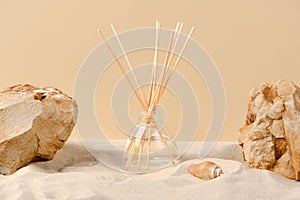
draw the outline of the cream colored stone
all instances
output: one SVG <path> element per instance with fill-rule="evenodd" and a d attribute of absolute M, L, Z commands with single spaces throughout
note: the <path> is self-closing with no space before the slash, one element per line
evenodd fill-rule
<path fill-rule="evenodd" d="M 277 100 L 270 108 L 268 115 L 270 118 L 275 119 L 280 119 L 282 117 L 282 113 L 284 110 L 284 106 L 282 101 L 281 100 Z"/>
<path fill-rule="evenodd" d="M 250 134 L 244 143 L 243 147 L 244 151 L 244 156 L 247 161 L 248 161 L 249 165 L 249 166 L 261 169 L 270 169 L 274 166 L 276 162 L 275 155 L 274 144 L 272 140 L 272 136 L 267 134 L 264 132 L 254 132 L 254 134 Z"/>
<path fill-rule="evenodd" d="M 283 122 L 282 120 L 273 120 L 273 121 L 269 128 L 271 134 L 277 138 L 285 138 L 285 136 Z"/>
<path fill-rule="evenodd" d="M 283 154 L 279 160 L 277 160 L 276 166 L 274 166 L 273 170 L 274 172 L 291 179 L 295 179 L 295 174 L 292 165 L 290 153 L 287 151 L 284 155 Z"/>
<path fill-rule="evenodd" d="M 264 98 L 262 94 L 258 94 L 258 95 L 254 97 L 253 101 L 251 103 L 251 112 L 255 114 L 259 113 L 260 110 L 262 106 L 265 101 L 264 102 Z"/>
<path fill-rule="evenodd" d="M 244 159 L 248 162 L 249 166 L 262 169 L 269 169 L 284 176 L 298 180 L 300 180 L 300 97 L 300 88 L 290 81 L 281 80 L 276 83 L 270 84 L 265 83 L 255 89 L 252 89 L 251 95 L 255 95 L 249 98 L 248 111 L 245 125 L 240 130 L 239 144 L 242 146 L 243 150 Z"/>
<path fill-rule="evenodd" d="M 78 110 L 76 102 L 71 98 L 55 88 L 39 88 L 29 85 L 18 85 L 0 90 L 0 173 L 5 174 L 9 174 L 13 173 L 19 168 L 35 160 L 46 159 L 48 160 L 53 158 L 55 154 L 63 145 L 68 138 L 76 122 Z"/>
<path fill-rule="evenodd" d="M 286 100 L 288 100 L 291 95 L 295 92 L 296 88 L 296 86 L 292 82 L 285 80 L 281 80 L 277 83 L 278 85 L 277 90 L 278 96 Z"/>

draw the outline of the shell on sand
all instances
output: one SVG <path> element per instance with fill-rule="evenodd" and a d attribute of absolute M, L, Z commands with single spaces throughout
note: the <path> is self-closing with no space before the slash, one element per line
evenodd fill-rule
<path fill-rule="evenodd" d="M 222 174 L 223 174 L 223 172 L 221 168 L 215 163 L 210 161 L 206 161 L 201 163 L 195 164 L 193 164 L 188 167 L 188 171 L 193 175 L 199 178 L 206 180 L 208 180 L 216 178 Z"/>

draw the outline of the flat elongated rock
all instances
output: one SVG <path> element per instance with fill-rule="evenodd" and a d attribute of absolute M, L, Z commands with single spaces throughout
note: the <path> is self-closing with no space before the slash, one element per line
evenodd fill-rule
<path fill-rule="evenodd" d="M 244 159 L 248 162 L 249 166 L 255 168 L 271 170 L 288 178 L 293 179 L 300 180 L 300 88 L 290 81 L 281 80 L 276 83 L 270 84 L 261 84 L 261 86 L 251 90 L 248 105 L 248 111 L 245 124 L 240 130 L 239 144 L 242 146 Z"/>
<path fill-rule="evenodd" d="M 69 136 L 76 122 L 78 110 L 76 102 L 70 97 L 66 95 L 59 90 L 54 88 L 38 88 L 27 84 L 25 85 L 17 85 L 0 90 L 0 174 L 12 174 L 19 168 L 27 164 L 32 161 L 44 159 L 48 160 L 52 159 L 57 151 L 62 147 Z"/>

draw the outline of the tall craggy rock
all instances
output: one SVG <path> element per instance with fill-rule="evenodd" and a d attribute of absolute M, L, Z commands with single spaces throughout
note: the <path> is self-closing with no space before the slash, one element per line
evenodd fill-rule
<path fill-rule="evenodd" d="M 240 130 L 239 144 L 243 149 L 243 154 L 244 160 L 248 162 L 249 166 L 255 168 L 271 170 L 286 177 L 291 179 L 300 180 L 300 88 L 292 82 L 285 80 L 281 80 L 276 83 L 269 84 L 265 83 L 261 84 L 261 86 L 251 90 L 248 105 L 248 109 L 245 124 Z"/>

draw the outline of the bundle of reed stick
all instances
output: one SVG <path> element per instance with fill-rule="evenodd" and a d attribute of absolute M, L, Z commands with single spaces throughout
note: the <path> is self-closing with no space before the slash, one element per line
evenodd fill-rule
<path fill-rule="evenodd" d="M 125 153 L 130 153 L 130 156 L 128 157 L 126 167 L 129 168 L 132 162 L 134 155 L 138 155 L 138 167 L 140 169 L 142 149 L 146 140 L 148 144 L 147 161 L 147 168 L 149 168 L 151 141 L 152 136 L 148 134 L 144 126 L 146 126 L 154 122 L 151 114 L 159 103 L 166 89 L 169 82 L 173 76 L 178 66 L 178 64 L 195 28 L 192 27 L 185 41 L 179 54 L 174 62 L 173 60 L 178 41 L 182 30 L 183 24 L 182 22 L 178 22 L 170 37 L 168 49 L 167 49 L 164 63 L 160 75 L 157 74 L 158 62 L 158 58 L 161 24 L 156 20 L 155 29 L 155 44 L 153 60 L 151 80 L 149 87 L 148 99 L 143 91 L 134 71 L 131 63 L 122 44 L 122 43 L 115 28 L 111 23 L 111 28 L 113 32 L 128 66 L 129 72 L 133 77 L 133 81 L 130 80 L 124 67 L 118 59 L 111 46 L 106 39 L 99 28 L 97 31 L 104 41 L 107 47 L 121 71 L 123 75 L 126 79 L 142 109 L 147 115 L 141 125 L 138 136 L 134 135 L 134 139 L 130 138 L 129 142 L 127 142 L 125 149 Z M 172 165 L 174 163 L 168 142 L 164 140 L 163 134 L 158 131 L 162 142 L 168 150 L 170 158 L 172 158 Z"/>

